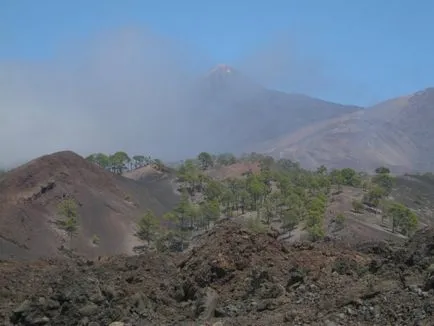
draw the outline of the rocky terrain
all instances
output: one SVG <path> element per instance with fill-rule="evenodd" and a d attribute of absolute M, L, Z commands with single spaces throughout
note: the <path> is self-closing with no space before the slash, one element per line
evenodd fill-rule
<path fill-rule="evenodd" d="M 226 219 L 197 239 L 193 249 L 181 254 L 160 254 L 153 252 L 131 257 L 117 256 L 95 260 L 75 259 L 64 260 L 52 259 L 35 262 L 19 262 L 1 261 L 0 266 L 0 317 L 4 325 L 247 325 L 432 325 L 434 321 L 434 236 L 433 230 L 422 230 L 403 246 L 397 247 L 384 243 L 361 245 L 357 249 L 345 248 L 333 242 L 282 244 L 271 234 L 254 232 Z"/>
<path fill-rule="evenodd" d="M 385 201 L 398 200 L 418 214 L 419 220 L 415 233 L 409 239 L 404 233 L 392 231 L 391 220 L 381 206 L 372 207 L 363 203 L 363 197 L 373 189 L 375 178 L 347 170 L 338 172 L 343 177 L 353 173 L 353 187 L 347 179 L 346 184 L 324 183 L 324 208 L 319 225 L 324 233 L 313 243 L 307 219 L 302 219 L 289 231 L 283 227 L 283 215 L 276 213 L 268 223 L 264 221 L 267 206 L 257 210 L 229 206 L 233 210 L 218 211 L 218 215 L 202 225 L 199 219 L 188 223 L 191 232 L 187 237 L 182 229 L 163 227 L 157 231 L 158 237 L 141 244 L 139 252 L 133 250 L 139 240 L 135 233 L 138 219 L 149 208 L 155 213 L 156 224 L 166 221 L 162 215 L 167 212 L 191 212 L 201 205 L 209 210 L 197 211 L 196 219 L 211 213 L 207 197 L 227 184 L 252 185 L 275 172 L 269 183 L 270 196 L 278 194 L 286 179 L 310 198 L 302 203 L 314 217 L 313 204 L 318 184 L 334 178 L 325 172 L 309 172 L 291 161 L 273 162 L 266 156 L 255 162 L 256 154 L 237 163 L 200 169 L 200 165 L 188 164 L 175 173 L 182 179 L 175 179 L 174 171 L 162 172 L 149 165 L 119 175 L 105 170 L 71 152 L 60 152 L 36 159 L 0 177 L 0 232 L 2 241 L 0 261 L 0 322 L 6 325 L 80 325 L 84 326 L 183 325 L 318 325 L 335 326 L 358 325 L 434 325 L 434 230 L 429 228 L 432 224 L 433 181 L 431 174 L 391 177 L 388 172 L 378 172 L 383 180 L 394 180 Z M 58 214 L 58 203 L 72 197 L 78 204 L 79 233 L 69 240 L 52 222 Z M 192 184 L 196 185 L 189 199 L 175 193 L 181 184 L 189 190 Z M 171 231 L 184 250 L 168 250 Z M 91 240 L 93 234 L 99 234 L 101 243 L 94 244 Z M 355 199 L 363 206 L 357 212 L 353 206 Z M 296 202 L 295 190 L 289 203 Z"/>

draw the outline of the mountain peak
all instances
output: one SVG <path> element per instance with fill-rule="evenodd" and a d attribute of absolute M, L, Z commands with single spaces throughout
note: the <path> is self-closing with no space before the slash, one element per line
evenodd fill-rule
<path fill-rule="evenodd" d="M 253 90 L 257 91 L 261 87 L 257 83 L 253 81 L 238 70 L 226 64 L 218 64 L 206 74 L 205 78 L 207 82 L 214 90 L 218 90 L 220 91 L 224 89 L 229 90 L 232 92 L 243 92 L 247 91 L 251 92 Z"/>
<path fill-rule="evenodd" d="M 217 74 L 230 74 L 234 72 L 234 69 L 230 66 L 226 64 L 219 64 L 217 65 L 209 71 L 208 75 Z"/>

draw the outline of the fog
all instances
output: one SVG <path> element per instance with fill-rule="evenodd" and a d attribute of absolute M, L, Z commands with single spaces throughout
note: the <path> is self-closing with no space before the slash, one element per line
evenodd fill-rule
<path fill-rule="evenodd" d="M 118 150 L 124 150 L 131 154 L 144 153 L 167 160 L 179 159 L 207 149 L 207 141 L 219 142 L 215 135 L 205 136 L 208 125 L 201 125 L 192 107 L 195 103 L 193 87 L 200 76 L 217 63 L 198 49 L 160 36 L 153 32 L 132 28 L 126 28 L 99 34 L 86 40 L 73 41 L 65 39 L 53 58 L 37 61 L 0 61 L 0 167 L 10 167 L 41 155 L 61 150 L 72 150 L 82 155 L 98 152 L 112 153 Z M 269 85 L 285 82 L 290 86 L 297 84 L 302 91 L 319 86 L 311 81 L 321 81 L 319 68 L 311 62 L 307 63 L 296 60 L 293 49 L 287 41 L 272 40 L 269 44 L 238 60 L 236 64 L 259 82 Z M 311 76 L 306 81 L 302 76 Z"/>

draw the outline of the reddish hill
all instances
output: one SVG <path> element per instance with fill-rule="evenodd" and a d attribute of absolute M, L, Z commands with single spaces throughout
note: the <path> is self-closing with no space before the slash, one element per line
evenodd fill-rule
<path fill-rule="evenodd" d="M 223 166 L 209 170 L 208 175 L 214 178 L 220 179 L 233 178 L 237 178 L 241 177 L 245 173 L 250 171 L 254 173 L 259 173 L 260 169 L 258 162 L 248 163 L 250 162 L 241 162 L 237 163 L 227 166 Z"/>
<path fill-rule="evenodd" d="M 58 248 L 66 241 L 65 234 L 52 223 L 58 218 L 58 204 L 65 198 L 74 198 L 78 204 L 79 218 L 79 232 L 72 242 L 72 246 L 79 252 L 86 255 L 99 255 L 130 252 L 137 241 L 133 235 L 135 222 L 142 212 L 149 208 L 159 215 L 170 209 L 177 202 L 177 197 L 170 187 L 156 183 L 146 184 L 115 175 L 88 162 L 78 155 L 69 151 L 64 151 L 38 158 L 5 174 L 0 180 L 0 258 L 12 256 L 23 258 L 58 254 Z M 96 247 L 91 241 L 97 235 L 101 241 Z"/>

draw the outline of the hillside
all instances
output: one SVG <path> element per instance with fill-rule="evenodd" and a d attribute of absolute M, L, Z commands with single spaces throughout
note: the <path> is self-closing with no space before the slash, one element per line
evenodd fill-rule
<path fill-rule="evenodd" d="M 342 167 L 347 166 L 370 171 L 381 165 L 386 165 L 396 172 L 425 171 L 434 171 L 434 155 L 432 151 L 434 147 L 434 132 L 432 126 L 434 119 L 434 88 L 429 88 L 414 94 L 386 101 L 371 108 L 313 124 L 269 142 L 259 145 L 264 151 L 276 156 L 286 157 L 300 162 L 303 166 L 314 167 L 324 164 L 330 167 Z"/>
<path fill-rule="evenodd" d="M 169 181 L 142 183 L 113 174 L 98 167 L 72 152 L 64 151 L 38 158 L 5 174 L 0 179 L 0 259 L 12 255 L 18 258 L 28 258 L 40 256 L 51 256 L 59 254 L 58 247 L 71 245 L 79 254 L 92 255 L 100 255 L 131 252 L 133 246 L 137 241 L 134 235 L 134 223 L 143 212 L 149 208 L 159 215 L 173 208 L 178 200 Z M 70 243 L 63 231 L 60 231 L 54 223 L 59 217 L 58 205 L 68 197 L 78 203 L 78 218 L 79 222 L 78 233 Z M 97 236 L 99 239 L 98 244 L 92 242 Z"/>
<path fill-rule="evenodd" d="M 193 153 L 206 149 L 212 152 L 242 152 L 258 143 L 290 133 L 310 124 L 351 112 L 358 111 L 359 107 L 333 103 L 299 94 L 291 94 L 268 89 L 251 80 L 234 68 L 226 65 L 219 65 L 202 78 L 193 89 L 191 96 L 191 110 L 187 112 L 194 118 L 194 125 L 189 128 L 187 137 L 192 149 L 198 144 L 203 147 L 195 149 Z"/>
<path fill-rule="evenodd" d="M 14 244 L 28 247 L 34 258 L 43 251 L 50 258 L 33 261 L 0 260 L 0 304 L 0 320 L 6 325 L 126 325 L 301 325 L 432 325 L 434 318 L 434 258 L 432 250 L 434 244 L 433 221 L 431 211 L 434 189 L 433 174 L 393 176 L 385 167 L 372 176 L 350 169 L 309 171 L 288 160 L 276 160 L 256 153 L 240 157 L 200 153 L 197 158 L 185 160 L 175 171 L 148 165 L 134 169 L 125 166 L 124 176 L 113 174 L 71 152 L 61 152 L 37 159 L 8 173 L 0 180 L 2 221 L 1 230 L 14 233 Z M 72 242 L 77 255 L 58 256 L 56 247 L 67 243 L 49 221 L 57 214 L 57 204 L 65 198 L 74 198 L 79 204 L 80 233 Z M 155 210 L 158 217 L 141 219 L 147 245 L 141 247 L 141 255 L 111 255 L 115 253 L 131 253 L 135 218 L 145 207 Z M 93 247 L 89 236 L 95 232 L 101 237 L 101 245 Z M 182 194 L 179 201 L 174 192 L 175 184 Z M 100 256 L 96 259 L 88 259 L 95 254 Z"/>

